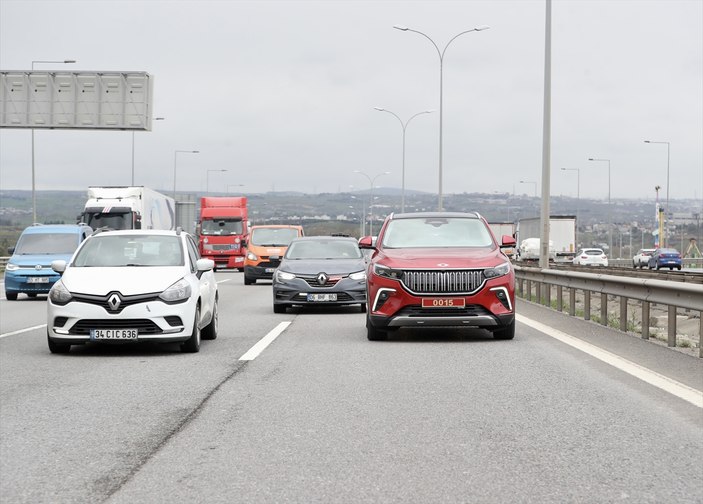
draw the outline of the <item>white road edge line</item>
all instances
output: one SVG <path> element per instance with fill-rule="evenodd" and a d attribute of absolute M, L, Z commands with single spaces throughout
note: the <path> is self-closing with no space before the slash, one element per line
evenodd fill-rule
<path fill-rule="evenodd" d="M 249 361 L 253 360 L 277 338 L 291 323 L 291 321 L 286 321 L 280 323 L 243 355 L 238 359 L 241 361 Z"/>
<path fill-rule="evenodd" d="M 596 346 L 523 316 L 516 314 L 516 320 L 566 344 L 590 355 L 647 383 L 661 389 L 698 407 L 703 409 L 703 391 L 698 390 L 681 383 Z"/>
<path fill-rule="evenodd" d="M 43 325 L 39 325 L 19 330 L 2 334 L 0 334 L 0 338 L 2 338 L 19 334 L 31 331 L 38 329 L 45 328 L 47 324 L 41 324 Z"/>

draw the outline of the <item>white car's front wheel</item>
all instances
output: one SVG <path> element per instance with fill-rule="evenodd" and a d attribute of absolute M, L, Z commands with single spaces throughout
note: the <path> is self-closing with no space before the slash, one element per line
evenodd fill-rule
<path fill-rule="evenodd" d="M 189 353 L 195 353 L 199 352 L 200 347 L 201 335 L 201 331 L 199 326 L 200 318 L 200 307 L 198 304 L 196 308 L 191 337 L 187 340 L 181 345 L 181 351 Z"/>

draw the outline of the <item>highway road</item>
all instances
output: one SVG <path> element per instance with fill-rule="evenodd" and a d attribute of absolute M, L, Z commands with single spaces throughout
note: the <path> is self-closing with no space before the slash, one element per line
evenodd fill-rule
<path fill-rule="evenodd" d="M 270 283 L 244 287 L 241 273 L 219 270 L 220 335 L 216 341 L 204 341 L 199 354 L 181 354 L 177 345 L 97 346 L 74 347 L 68 355 L 50 355 L 45 341 L 45 298 L 0 302 L 0 501 L 9 503 L 336 502 L 605 503 L 703 503 L 703 360 L 520 300 L 516 339 L 497 342 L 484 330 L 398 331 L 386 342 L 368 342 L 359 308 L 304 310 L 275 315 L 272 311 Z M 250 351 L 267 334 L 270 345 Z"/>

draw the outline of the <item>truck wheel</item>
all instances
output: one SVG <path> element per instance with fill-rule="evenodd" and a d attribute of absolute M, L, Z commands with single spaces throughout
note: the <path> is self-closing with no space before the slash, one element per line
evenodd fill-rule
<path fill-rule="evenodd" d="M 17 300 L 18 296 L 18 293 L 13 293 L 5 292 L 6 299 L 12 301 Z"/>

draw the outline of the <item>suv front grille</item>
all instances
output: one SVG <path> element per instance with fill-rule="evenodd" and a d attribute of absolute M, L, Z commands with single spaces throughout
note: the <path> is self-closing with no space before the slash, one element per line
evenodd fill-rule
<path fill-rule="evenodd" d="M 472 294 L 481 289 L 485 282 L 485 278 L 482 269 L 478 270 L 404 270 L 401 282 L 406 289 L 414 294 L 459 294 L 463 295 Z"/>

